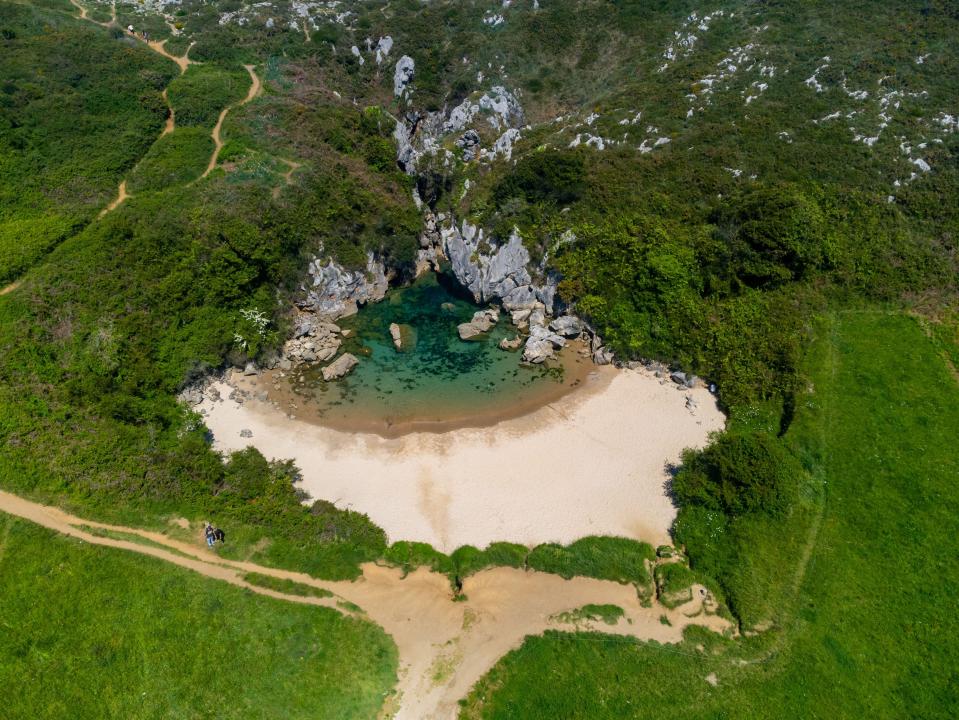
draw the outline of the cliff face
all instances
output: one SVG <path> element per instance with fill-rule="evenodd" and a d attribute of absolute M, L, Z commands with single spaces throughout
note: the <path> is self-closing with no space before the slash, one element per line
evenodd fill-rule
<path fill-rule="evenodd" d="M 356 313 L 359 305 L 380 300 L 384 297 L 389 286 L 389 277 L 386 266 L 370 252 L 367 256 L 366 271 L 348 271 L 332 260 L 322 260 L 318 256 L 311 261 L 308 270 L 311 280 L 303 289 L 306 297 L 298 303 L 302 309 L 333 320 Z"/>

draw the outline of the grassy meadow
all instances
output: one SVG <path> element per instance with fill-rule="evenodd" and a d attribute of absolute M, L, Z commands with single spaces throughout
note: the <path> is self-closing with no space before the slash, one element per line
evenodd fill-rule
<path fill-rule="evenodd" d="M 397 658 L 394 642 L 373 623 L 344 617 L 334 610 L 272 600 L 158 561 L 111 548 L 93 547 L 0 513 L 0 685 L 3 689 L 3 717 L 8 719 L 193 718 L 374 718 L 395 681 Z"/>
<path fill-rule="evenodd" d="M 595 635 L 559 635 L 531 638 L 504 659 L 470 694 L 462 718 L 798 718 L 945 718 L 959 706 L 956 598 L 959 594 L 959 571 L 949 551 L 957 529 L 959 451 L 954 440 L 959 421 L 959 388 L 938 351 L 914 319 L 897 314 L 867 311 L 838 313 L 822 321 L 810 359 L 811 390 L 804 395 L 788 437 L 808 463 L 813 482 L 821 487 L 812 524 L 773 524 L 739 550 L 742 576 L 757 567 L 775 593 L 774 625 L 767 633 L 730 642 L 689 630 L 685 643 L 673 648 Z M 794 562 L 774 564 L 782 544 L 795 548 L 803 571 L 797 576 Z M 714 672 L 717 685 L 706 682 Z"/>

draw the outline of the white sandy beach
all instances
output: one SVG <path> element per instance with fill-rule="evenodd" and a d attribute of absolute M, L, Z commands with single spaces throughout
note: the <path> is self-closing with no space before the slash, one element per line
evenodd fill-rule
<path fill-rule="evenodd" d="M 414 433 L 390 440 L 373 434 L 347 433 L 292 419 L 268 402 L 205 399 L 200 407 L 219 451 L 231 451 L 254 445 L 268 458 L 293 459 L 303 474 L 302 486 L 313 498 L 333 501 L 337 506 L 363 512 L 386 531 L 391 541 L 410 540 L 427 542 L 447 553 L 466 543 L 482 548 L 497 540 L 533 545 L 544 542 L 568 543 L 587 535 L 618 535 L 665 544 L 676 511 L 664 491 L 667 463 L 677 461 L 683 448 L 704 446 L 710 432 L 722 429 L 725 419 L 707 389 L 682 389 L 643 370 L 620 370 L 599 366 L 583 388 L 528 415 L 483 428 L 459 429 L 440 434 Z M 225 399 L 231 388 L 223 382 L 216 387 Z M 692 412 L 685 405 L 690 394 L 699 406 Z M 251 438 L 240 437 L 241 430 L 252 430 Z"/>

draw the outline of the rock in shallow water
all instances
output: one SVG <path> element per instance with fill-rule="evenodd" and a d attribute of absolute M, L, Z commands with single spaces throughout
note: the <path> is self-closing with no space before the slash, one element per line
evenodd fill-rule
<path fill-rule="evenodd" d="M 397 323 L 390 323 L 389 329 L 394 345 L 397 350 L 402 350 L 402 336 L 400 328 Z"/>
<path fill-rule="evenodd" d="M 566 342 L 564 338 L 550 331 L 541 324 L 535 325 L 531 324 L 530 335 L 526 342 L 523 354 L 523 360 L 530 363 L 537 364 L 554 357 L 554 351 L 565 346 Z"/>
<path fill-rule="evenodd" d="M 358 363 L 358 359 L 353 355 L 349 353 L 344 353 L 332 363 L 326 367 L 322 369 L 323 380 L 328 381 L 338 379 L 348 374 Z"/>
<path fill-rule="evenodd" d="M 523 339 L 519 336 L 517 336 L 512 339 L 503 338 L 498 345 L 500 349 L 509 351 L 517 349 L 523 345 Z"/>
<path fill-rule="evenodd" d="M 499 315 L 497 310 L 493 309 L 487 309 L 475 313 L 471 321 L 458 325 L 458 332 L 461 339 L 466 340 L 470 339 L 476 336 L 489 331 L 497 323 Z"/>

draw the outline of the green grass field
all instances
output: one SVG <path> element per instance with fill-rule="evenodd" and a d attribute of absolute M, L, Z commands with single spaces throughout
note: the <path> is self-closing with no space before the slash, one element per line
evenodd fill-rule
<path fill-rule="evenodd" d="M 950 717 L 959 707 L 959 622 L 955 611 L 959 588 L 959 571 L 953 549 L 959 523 L 959 454 L 955 434 L 959 424 L 959 388 L 935 346 L 912 318 L 878 313 L 848 313 L 823 323 L 810 356 L 814 393 L 805 396 L 790 438 L 815 461 L 812 472 L 825 486 L 821 522 L 801 583 L 791 601 L 783 592 L 779 627 L 764 635 L 733 642 L 709 638 L 695 630 L 678 648 L 592 635 L 549 635 L 531 639 L 500 662 L 472 692 L 462 714 L 466 718 L 917 718 Z M 787 578 L 795 569 L 787 564 L 779 572 Z M 710 673 L 716 674 L 716 687 L 705 681 Z"/>
<path fill-rule="evenodd" d="M 272 600 L 152 559 L 109 548 L 93 547 L 0 514 L 0 684 L 4 719 L 205 718 L 374 718 L 395 680 L 397 657 L 393 642 L 373 623 L 343 617 L 333 610 Z"/>

